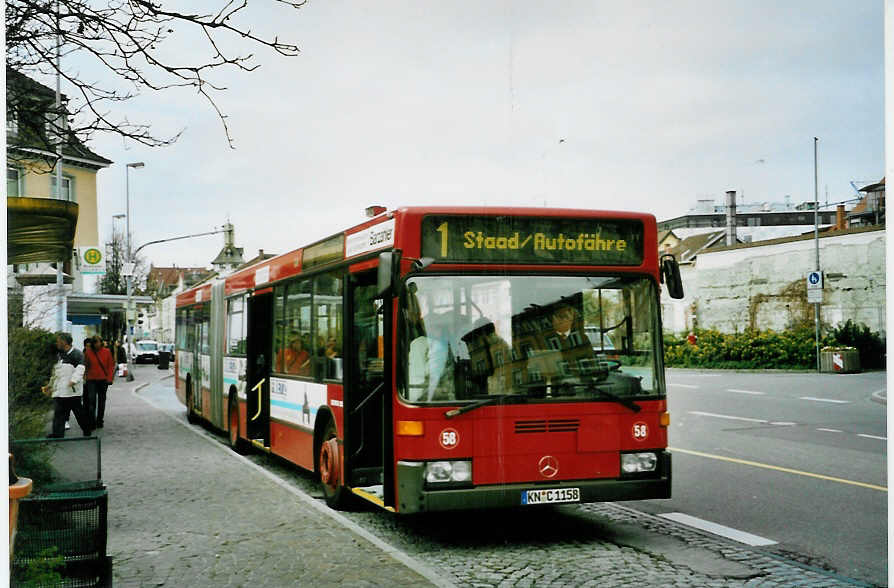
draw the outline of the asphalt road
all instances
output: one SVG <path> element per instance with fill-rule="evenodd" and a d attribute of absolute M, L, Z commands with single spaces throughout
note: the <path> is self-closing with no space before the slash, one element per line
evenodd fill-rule
<path fill-rule="evenodd" d="M 698 525 L 705 521 L 730 528 L 708 530 L 722 536 L 731 529 L 735 541 L 751 543 L 756 552 L 765 551 L 872 584 L 887 585 L 886 406 L 872 399 L 873 393 L 885 390 L 885 372 L 843 376 L 781 373 L 752 373 L 670 370 L 668 374 L 671 423 L 670 443 L 674 454 L 674 499 L 623 503 L 645 513 L 697 517 L 681 521 L 686 525 Z M 405 537 L 418 550 L 426 535 L 412 524 L 384 517 L 377 511 L 350 513 L 354 520 L 390 542 L 400 543 Z M 318 492 L 312 477 L 259 456 L 250 456 L 315 496 Z M 171 392 L 153 393 L 152 404 L 180 417 L 184 409 Z M 440 545 L 434 552 L 451 551 L 462 569 L 472 564 L 461 559 L 462 549 Z M 148 379 L 160 374 L 153 366 L 140 369 Z M 578 551 L 591 552 L 593 547 L 588 543 Z M 466 519 L 457 514 L 459 528 Z M 582 513 L 595 505 L 581 505 Z"/>
<path fill-rule="evenodd" d="M 654 514 L 681 513 L 755 535 L 773 542 L 762 549 L 774 550 L 850 577 L 878 584 L 887 584 L 887 458 L 886 405 L 872 399 L 886 389 L 885 372 L 846 375 L 669 370 L 667 379 L 671 420 L 670 443 L 674 453 L 673 499 L 665 501 L 647 501 L 627 504 Z"/>

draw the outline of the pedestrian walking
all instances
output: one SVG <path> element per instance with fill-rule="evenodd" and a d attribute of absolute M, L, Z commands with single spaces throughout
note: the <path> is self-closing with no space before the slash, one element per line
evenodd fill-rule
<path fill-rule="evenodd" d="M 64 437 L 65 425 L 70 413 L 74 411 L 75 417 L 85 437 L 92 433 L 92 421 L 83 406 L 81 385 L 84 379 L 85 369 L 83 355 L 81 351 L 73 347 L 71 334 L 66 333 L 57 333 L 56 346 L 59 353 L 59 359 L 54 367 L 50 382 L 44 387 L 44 391 L 52 396 L 54 401 L 54 410 L 52 432 L 48 437 L 57 438 Z"/>
<path fill-rule="evenodd" d="M 123 376 L 127 376 L 127 354 L 124 348 L 124 346 L 120 339 L 115 341 L 115 355 L 118 366 L 118 375 Z"/>
<path fill-rule="evenodd" d="M 103 422 L 105 410 L 108 386 L 112 383 L 114 377 L 115 363 L 109 350 L 104 347 L 101 337 L 97 335 L 89 340 L 89 345 L 85 346 L 86 376 L 86 383 L 84 400 L 84 405 L 94 424 L 93 429 L 103 428 Z"/>

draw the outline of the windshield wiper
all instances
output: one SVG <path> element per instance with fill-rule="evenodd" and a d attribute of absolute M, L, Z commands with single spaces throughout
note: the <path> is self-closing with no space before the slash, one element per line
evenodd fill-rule
<path fill-rule="evenodd" d="M 445 412 L 445 418 L 452 418 L 478 408 L 484 406 L 507 400 L 512 398 L 525 399 L 529 397 L 525 394 L 512 393 L 514 394 L 493 395 L 456 409 L 452 409 Z"/>
<path fill-rule="evenodd" d="M 581 384 L 572 384 L 573 387 L 585 387 L 588 391 L 595 392 L 603 396 L 620 404 L 636 413 L 641 411 L 642 407 L 631 400 L 617 395 L 600 387 L 594 383 L 583 383 Z"/>

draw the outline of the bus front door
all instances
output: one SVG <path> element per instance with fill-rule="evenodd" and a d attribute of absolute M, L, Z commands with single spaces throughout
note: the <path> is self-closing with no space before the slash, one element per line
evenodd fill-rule
<path fill-rule="evenodd" d="M 366 489 L 368 493 L 376 495 L 388 506 L 393 505 L 393 472 L 384 465 L 390 463 L 393 452 L 391 418 L 391 398 L 386 376 L 386 353 L 385 326 L 388 322 L 382 300 L 376 298 L 376 271 L 351 276 L 351 316 L 350 347 L 355 352 L 350 368 L 350 378 L 344 398 L 344 407 L 346 418 L 345 436 L 347 479 L 348 486 Z"/>
<path fill-rule="evenodd" d="M 248 308 L 247 357 L 247 374 L 248 380 L 246 388 L 247 402 L 247 421 L 246 432 L 249 439 L 266 447 L 270 447 L 270 374 L 272 357 L 273 297 L 271 292 L 249 297 Z"/>

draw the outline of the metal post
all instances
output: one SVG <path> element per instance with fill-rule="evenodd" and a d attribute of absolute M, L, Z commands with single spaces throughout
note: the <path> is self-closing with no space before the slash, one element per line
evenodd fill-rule
<path fill-rule="evenodd" d="M 127 334 L 126 332 L 127 346 L 126 352 L 127 362 L 127 381 L 131 381 L 134 379 L 133 375 L 132 352 L 135 347 L 133 339 L 133 326 L 131 316 L 131 311 L 134 264 L 131 249 L 131 220 L 129 190 L 129 168 L 142 168 L 145 164 L 142 162 L 126 163 L 126 197 L 127 233 L 126 237 L 127 247 L 127 260 L 129 272 L 126 277 L 127 291 L 127 299 L 125 315 Z"/>
<path fill-rule="evenodd" d="M 56 80 L 55 101 L 55 119 L 52 127 L 55 134 L 56 146 L 56 198 L 62 200 L 61 184 L 62 176 L 62 149 L 61 116 L 61 75 L 60 71 L 61 57 L 61 33 L 59 0 L 57 0 L 56 5 L 57 29 L 55 55 Z M 63 276 L 64 260 L 60 259 L 58 263 L 56 279 L 57 293 L 57 331 L 61 333 L 64 329 L 66 314 Z"/>
<path fill-rule="evenodd" d="M 815 179 L 815 199 L 814 203 L 815 221 L 815 230 L 814 235 L 815 239 L 815 271 L 820 272 L 819 242 L 818 239 L 818 177 L 817 152 L 818 138 L 814 136 L 814 157 Z M 815 315 L 815 332 L 816 362 L 817 372 L 820 372 L 820 338 L 819 334 L 820 326 L 819 311 L 820 307 L 820 303 L 814 303 Z"/>

